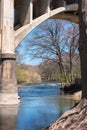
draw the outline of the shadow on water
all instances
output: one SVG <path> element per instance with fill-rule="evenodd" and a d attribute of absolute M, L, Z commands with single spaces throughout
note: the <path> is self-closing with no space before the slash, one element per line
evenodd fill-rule
<path fill-rule="evenodd" d="M 25 86 L 21 88 L 19 88 L 19 95 L 21 98 L 20 104 L 19 106 L 18 115 L 17 113 L 17 109 L 8 107 L 4 109 L 0 109 L 0 130 L 40 130 L 56 120 L 60 117 L 62 113 L 71 107 L 72 107 L 75 101 L 68 99 L 64 98 L 64 95 L 60 95 L 60 91 L 59 86 L 58 84 L 49 84 L 45 83 L 41 84 L 40 84 Z M 17 117 L 17 121 L 16 119 Z"/>
<path fill-rule="evenodd" d="M 16 130 L 16 122 L 17 118 L 18 106 L 0 106 L 0 130 Z"/>

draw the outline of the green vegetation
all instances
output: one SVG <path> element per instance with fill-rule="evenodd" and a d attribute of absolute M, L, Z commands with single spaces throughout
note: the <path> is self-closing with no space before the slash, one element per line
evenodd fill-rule
<path fill-rule="evenodd" d="M 49 61 L 46 61 L 39 65 L 39 69 L 41 77 L 42 77 L 42 81 L 55 81 L 63 83 L 67 83 L 65 84 L 69 85 L 73 83 L 75 83 L 76 79 L 77 79 L 77 80 L 81 78 L 81 73 L 80 69 L 79 65 L 80 67 L 79 63 L 77 64 L 73 64 L 73 66 L 72 73 L 70 73 L 69 65 L 68 63 L 66 67 L 64 64 L 65 71 L 64 69 L 64 72 L 61 73 L 59 68 L 58 64 L 48 60 Z"/>
<path fill-rule="evenodd" d="M 63 74 L 59 73 L 57 76 L 59 80 L 59 82 L 65 82 L 72 83 L 76 80 L 75 79 L 79 78 L 78 79 L 82 78 L 81 77 L 81 73 L 79 72 L 75 73 L 75 71 L 72 75 L 68 73 L 64 74 L 66 73 L 61 73 Z"/>
<path fill-rule="evenodd" d="M 16 70 L 17 76 L 17 82 L 20 83 L 29 82 L 29 80 L 26 74 L 25 75 L 25 71 L 21 69 L 21 68 L 17 66 Z"/>
<path fill-rule="evenodd" d="M 24 65 L 18 65 L 16 68 L 17 77 L 17 81 L 19 84 L 22 83 L 27 83 L 40 82 L 41 80 L 40 76 L 36 70 L 36 69 L 30 66 Z"/>

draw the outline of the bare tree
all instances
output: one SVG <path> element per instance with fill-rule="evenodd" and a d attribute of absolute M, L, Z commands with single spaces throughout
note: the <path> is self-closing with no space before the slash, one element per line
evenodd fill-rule
<path fill-rule="evenodd" d="M 55 61 L 55 63 L 52 61 L 46 60 L 48 61 L 46 61 L 42 63 L 38 66 L 40 71 L 40 74 L 42 78 L 42 80 L 47 81 L 58 81 L 59 79 L 58 78 L 59 68 L 57 63 Z"/>
<path fill-rule="evenodd" d="M 68 111 L 63 115 L 62 116 L 58 121 L 55 121 L 57 122 L 46 129 L 46 130 L 50 129 L 55 127 L 55 129 L 74 129 L 76 130 L 87 129 L 87 122 L 86 124 L 87 116 L 87 0 L 79 0 L 79 19 L 80 31 L 79 46 L 80 55 L 81 63 L 81 68 L 82 84 L 83 87 L 82 92 L 82 99 L 78 105 L 77 105 L 72 109 Z"/>
<path fill-rule="evenodd" d="M 78 47 L 77 42 L 78 44 L 78 29 L 77 25 L 74 24 L 69 22 L 69 28 L 66 21 L 59 20 L 55 20 L 51 19 L 44 22 L 40 25 L 39 26 L 36 30 L 32 39 L 27 40 L 27 44 L 25 44 L 25 53 L 24 55 L 28 55 L 29 57 L 31 56 L 36 59 L 40 59 L 44 62 L 45 61 L 49 61 L 47 60 L 54 62 L 58 64 L 58 67 L 60 70 L 61 75 L 65 75 L 65 81 L 67 81 L 66 73 L 66 69 L 65 64 L 67 64 L 70 69 L 69 72 L 70 73 L 72 74 L 72 70 L 73 62 L 72 64 L 73 57 L 74 57 Z M 68 50 L 68 53 L 67 53 L 69 56 L 68 60 L 64 61 L 66 55 L 65 54 Z M 22 53 L 22 57 L 24 57 L 23 54 Z M 20 56 L 17 58 L 20 59 Z"/>
<path fill-rule="evenodd" d="M 69 56 L 69 72 L 71 76 L 71 83 L 73 80 L 73 70 L 74 64 L 73 63 L 75 58 L 73 58 L 77 56 L 75 55 L 79 55 L 78 49 L 79 43 L 79 25 L 74 23 L 72 23 L 70 22 L 71 25 L 70 28 L 68 28 L 66 35 L 67 43 L 66 44 L 69 54 L 68 52 Z"/>
<path fill-rule="evenodd" d="M 45 60 L 51 60 L 58 63 L 60 70 L 61 74 L 62 73 L 64 72 L 64 68 L 63 63 L 62 54 L 64 50 L 64 45 L 65 47 L 66 40 L 64 36 L 64 30 L 63 25 L 64 23 L 60 21 L 56 20 L 51 20 L 49 21 L 49 20 L 44 23 L 40 25 L 39 30 L 35 35 L 34 39 L 33 40 L 29 40 L 28 43 L 28 47 L 29 45 L 28 50 L 30 47 L 30 55 L 33 55 L 34 58 L 39 58 Z"/>

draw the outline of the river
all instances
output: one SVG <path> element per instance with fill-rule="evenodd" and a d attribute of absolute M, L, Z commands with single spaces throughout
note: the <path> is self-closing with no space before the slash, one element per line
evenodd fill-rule
<path fill-rule="evenodd" d="M 60 117 L 62 113 L 67 110 L 74 105 L 75 101 L 67 98 L 66 99 L 65 95 L 61 94 L 60 87 L 61 86 L 57 83 L 36 83 L 38 84 L 33 84 L 24 86 L 19 88 L 18 91 L 19 95 L 21 98 L 20 103 L 18 107 L 16 106 L 8 106 L 0 107 L 0 130 L 40 130 L 45 127 L 46 127 L 51 123 L 55 121 Z"/>

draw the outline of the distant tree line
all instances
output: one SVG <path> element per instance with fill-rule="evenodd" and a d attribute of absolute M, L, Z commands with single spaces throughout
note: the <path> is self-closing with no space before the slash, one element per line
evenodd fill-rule
<path fill-rule="evenodd" d="M 36 66 L 31 66 L 23 64 L 19 64 L 21 65 L 17 65 L 16 70 L 17 76 L 17 80 L 18 84 L 27 83 L 31 83 L 40 82 L 41 81 L 41 77 L 38 72 L 38 67 Z"/>
<path fill-rule="evenodd" d="M 28 40 L 27 42 L 28 43 L 24 45 L 25 49 L 25 53 L 21 55 L 23 55 L 27 54 L 29 57 L 32 56 L 32 59 L 41 59 L 42 61 L 41 65 L 39 65 L 40 71 L 41 76 L 42 74 L 42 80 L 43 78 L 46 80 L 55 80 L 63 82 L 72 83 L 76 77 L 80 77 L 80 61 L 78 48 L 79 40 L 79 25 L 71 22 L 61 20 L 57 20 L 49 19 L 51 20 L 46 20 L 46 21 L 39 25 L 38 29 L 34 34 L 33 38 Z M 20 54 L 18 59 L 20 60 Z"/>

